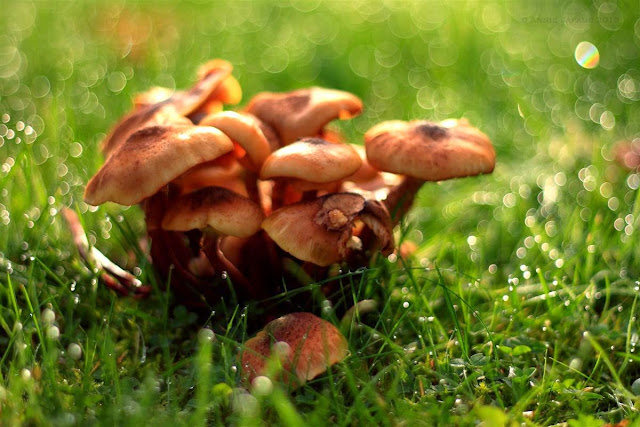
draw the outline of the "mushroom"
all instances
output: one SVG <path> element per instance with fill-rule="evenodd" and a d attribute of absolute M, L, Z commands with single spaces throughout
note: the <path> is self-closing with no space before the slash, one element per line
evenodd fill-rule
<path fill-rule="evenodd" d="M 110 201 L 125 205 L 133 205 L 154 194 L 168 183 L 196 165 L 213 160 L 232 150 L 234 145 L 220 130 L 211 127 L 189 126 L 155 126 L 145 128 L 135 133 L 109 157 L 103 166 L 87 185 L 84 197 L 88 204 L 97 205 Z"/>
<path fill-rule="evenodd" d="M 200 123 L 200 125 L 207 126 L 212 126 L 220 130 L 224 133 L 236 144 L 234 152 L 239 161 L 247 170 L 244 176 L 244 183 L 249 195 L 256 203 L 261 204 L 261 197 L 257 183 L 258 173 L 262 165 L 271 152 L 270 144 L 262 130 L 258 119 L 248 114 L 243 114 L 230 111 L 219 112 L 205 117 Z"/>
<path fill-rule="evenodd" d="M 234 142 L 240 146 L 239 155 L 243 165 L 254 172 L 258 172 L 264 162 L 271 153 L 270 145 L 261 128 L 258 120 L 251 115 L 238 113 L 231 111 L 226 111 L 206 116 L 199 124 L 202 126 L 211 126 L 220 130 L 224 133 Z"/>
<path fill-rule="evenodd" d="M 396 224 L 412 204 L 415 194 L 425 181 L 437 181 L 492 172 L 495 165 L 495 152 L 491 143 L 486 135 L 463 119 L 458 121 L 450 120 L 439 124 L 423 120 L 407 122 L 401 121 L 389 121 L 378 124 L 367 131 L 365 135 L 365 144 L 368 162 L 378 170 L 404 175 L 403 181 L 392 190 L 384 202 Z"/>
<path fill-rule="evenodd" d="M 299 192 L 308 192 L 321 189 L 332 189 L 337 186 L 339 180 L 351 175 L 357 171 L 361 164 L 360 158 L 353 148 L 347 144 L 333 144 L 319 138 L 305 138 L 274 151 L 265 161 L 260 172 L 260 179 L 276 179 L 276 185 L 272 196 L 273 210 L 283 205 L 283 196 L 287 191 L 286 186 L 290 185 Z M 310 193 L 309 198 L 316 195 Z"/>
<path fill-rule="evenodd" d="M 247 198 L 221 187 L 207 187 L 177 198 L 170 203 L 163 218 L 161 227 L 166 230 L 187 232 L 193 230 L 201 230 L 203 234 L 202 249 L 215 271 L 221 273 L 226 272 L 238 289 L 246 296 L 255 296 L 256 292 L 243 274 L 225 257 L 220 248 L 220 241 L 222 236 L 232 236 L 242 238 L 247 238 L 259 232 L 264 215 L 259 205 Z"/>
<path fill-rule="evenodd" d="M 370 228 L 376 237 L 382 252 L 388 254 L 393 250 L 392 231 L 388 213 L 381 203 L 374 201 L 367 201 L 360 195 L 348 193 L 338 193 L 328 195 L 312 200 L 285 206 L 275 211 L 263 221 L 262 227 L 278 246 L 298 259 L 310 262 L 319 266 L 327 266 L 345 259 L 352 250 L 361 250 L 358 240 L 353 238 L 356 217 Z"/>
<path fill-rule="evenodd" d="M 199 109 L 207 100 L 219 85 L 229 77 L 233 67 L 227 61 L 219 60 L 213 60 L 206 64 L 200 74 L 200 79 L 190 90 L 177 92 L 157 103 L 153 103 L 153 99 L 162 98 L 169 94 L 163 89 L 153 89 L 134 101 L 140 107 L 125 116 L 114 126 L 100 146 L 106 159 L 121 145 L 125 143 L 133 133 L 143 128 L 156 125 L 178 124 L 182 125 L 193 124 L 186 117 Z"/>
<path fill-rule="evenodd" d="M 326 124 L 335 119 L 347 119 L 359 114 L 362 110 L 362 103 L 360 99 L 347 92 L 316 87 L 301 89 L 286 93 L 278 93 L 264 92 L 257 95 L 249 102 L 246 111 L 256 116 L 274 129 L 278 133 L 282 145 L 287 145 L 300 138 L 318 136 Z"/>
<path fill-rule="evenodd" d="M 325 372 L 330 366 L 343 360 L 348 354 L 348 344 L 346 339 L 334 325 L 310 313 L 299 312 L 285 315 L 270 322 L 254 337 L 245 342 L 241 358 L 241 364 L 243 372 L 249 383 L 257 376 L 269 374 L 269 359 L 275 356 L 281 361 L 283 370 L 282 380 L 293 387 L 299 386 Z"/>

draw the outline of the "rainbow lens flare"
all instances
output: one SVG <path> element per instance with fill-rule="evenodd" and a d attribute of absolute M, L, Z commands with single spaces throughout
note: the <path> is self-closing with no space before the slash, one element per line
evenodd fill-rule
<path fill-rule="evenodd" d="M 578 64 L 584 68 L 588 69 L 592 69 L 598 66 L 600 57 L 599 52 L 595 45 L 587 41 L 583 41 L 578 44 L 575 50 L 574 56 Z"/>

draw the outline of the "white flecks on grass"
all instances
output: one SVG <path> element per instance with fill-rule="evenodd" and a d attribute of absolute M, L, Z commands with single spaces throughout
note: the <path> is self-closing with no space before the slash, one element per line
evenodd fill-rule
<path fill-rule="evenodd" d="M 82 349 L 80 345 L 76 343 L 70 343 L 67 348 L 67 354 L 74 360 L 79 360 L 82 356 Z"/>
<path fill-rule="evenodd" d="M 47 328 L 46 332 L 47 338 L 53 341 L 55 341 L 59 339 L 60 335 L 60 331 L 58 327 L 56 326 L 51 326 Z"/>
<path fill-rule="evenodd" d="M 267 396 L 271 394 L 273 390 L 273 383 L 268 377 L 264 376 L 256 376 L 251 383 L 253 393 L 258 396 Z"/>

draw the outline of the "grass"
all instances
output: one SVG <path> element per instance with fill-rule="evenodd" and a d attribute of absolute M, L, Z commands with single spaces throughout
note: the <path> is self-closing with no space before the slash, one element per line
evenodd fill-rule
<path fill-rule="evenodd" d="M 616 140 L 637 138 L 639 127 L 640 72 L 637 62 L 640 41 L 637 2 L 575 2 L 561 6 L 548 2 L 339 2 L 159 2 L 54 2 L 26 0 L 3 6 L 0 29 L 0 425 L 150 424 L 193 425 L 213 424 L 464 425 L 599 425 L 637 418 L 640 389 L 638 310 L 640 255 L 636 235 L 640 212 L 640 175 L 623 170 L 612 161 L 611 150 Z M 370 125 L 384 119 L 466 117 L 491 136 L 498 153 L 498 165 L 493 175 L 425 185 L 412 212 L 398 230 L 398 238 L 416 243 L 417 251 L 408 257 L 379 260 L 368 269 L 341 274 L 342 288 L 331 301 L 317 300 L 314 312 L 339 325 L 341 313 L 358 301 L 376 299 L 378 308 L 341 323 L 351 349 L 348 359 L 293 393 L 278 383 L 270 395 L 243 392 L 237 356 L 241 344 L 256 331 L 252 324 L 260 303 L 245 306 L 213 301 L 210 316 L 199 316 L 175 305 L 137 245 L 144 232 L 140 209 L 109 206 L 92 209 L 81 201 L 84 184 L 103 162 L 97 145 L 111 124 L 129 108 L 132 95 L 153 85 L 185 87 L 193 81 L 197 65 L 214 56 L 230 59 L 247 98 L 262 90 L 278 91 L 317 84 L 352 91 L 365 100 L 365 114 L 339 126 L 355 142 Z M 80 258 L 58 213 L 66 205 L 79 210 L 93 244 L 155 286 L 150 299 L 141 301 L 114 296 Z M 573 56 L 578 43 L 586 40 L 598 46 L 601 64 L 595 69 L 580 68 Z"/>

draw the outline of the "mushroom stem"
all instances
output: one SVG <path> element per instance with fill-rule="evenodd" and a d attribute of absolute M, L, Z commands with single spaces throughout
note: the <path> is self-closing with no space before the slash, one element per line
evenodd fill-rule
<path fill-rule="evenodd" d="M 317 198 L 317 193 L 319 193 L 315 190 L 312 190 L 308 191 L 304 191 L 302 194 L 301 202 L 302 201 L 312 201 Z"/>
<path fill-rule="evenodd" d="M 221 236 L 210 230 L 205 230 L 202 245 L 202 250 L 210 262 L 216 272 L 222 274 L 226 273 L 227 277 L 232 281 L 239 300 L 245 300 L 253 298 L 255 293 L 250 283 L 244 274 L 232 263 L 224 255 L 220 247 Z"/>
<path fill-rule="evenodd" d="M 258 188 L 258 176 L 255 172 L 247 171 L 244 178 L 248 196 L 253 201 L 260 206 L 262 206 L 261 197 L 260 192 Z"/>
<path fill-rule="evenodd" d="M 413 203 L 415 196 L 424 183 L 426 181 L 408 176 L 404 176 L 400 184 L 394 187 L 389 193 L 383 203 L 391 215 L 392 225 L 394 226 L 399 223 L 402 218 L 410 209 Z"/>
<path fill-rule="evenodd" d="M 287 179 L 275 179 L 272 191 L 272 212 L 286 205 L 298 202 L 302 199 L 303 193 L 296 191 Z M 314 197 L 311 197 L 311 200 L 315 198 L 315 190 L 314 193 Z"/>

